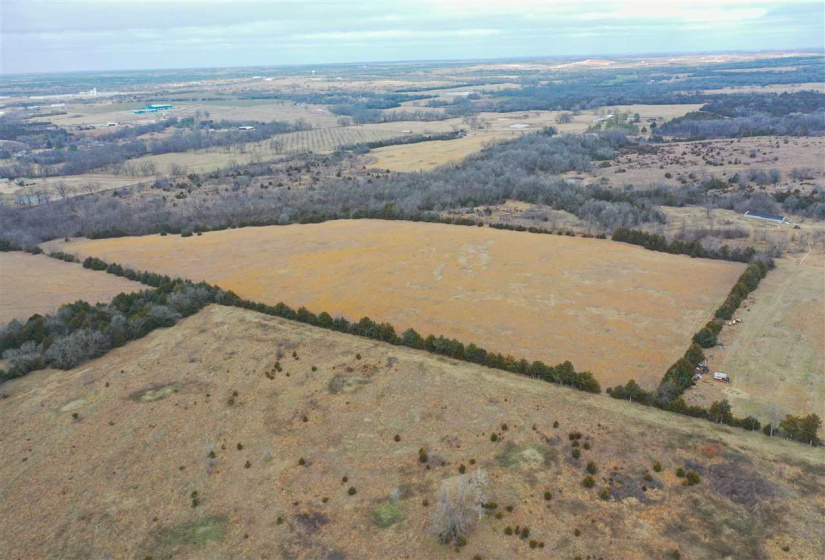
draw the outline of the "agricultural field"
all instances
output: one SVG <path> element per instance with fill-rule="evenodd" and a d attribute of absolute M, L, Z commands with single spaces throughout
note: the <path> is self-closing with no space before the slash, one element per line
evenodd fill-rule
<path fill-rule="evenodd" d="M 210 282 L 254 300 L 274 304 L 281 301 L 296 308 L 302 305 L 317 313 L 324 311 L 354 320 L 368 315 L 372 320 L 389 322 L 402 330 L 412 326 L 423 335 L 441 334 L 496 351 L 554 364 L 570 359 L 578 370 L 590 370 L 605 387 L 633 378 L 648 387 L 657 384 L 667 367 L 684 353 L 694 332 L 710 318 L 743 270 L 745 265 L 657 253 L 612 241 L 527 234 L 482 228 L 406 222 L 359 220 L 231 230 L 187 238 L 167 236 L 49 242 L 46 249 L 94 257 L 139 269 Z"/>
<path fill-rule="evenodd" d="M 678 549 L 683 558 L 773 558 L 782 560 L 818 558 L 825 545 L 819 523 L 825 462 L 818 449 L 552 385 L 523 377 L 232 308 L 212 306 L 169 329 L 162 329 L 70 371 L 42 370 L 2 385 L 0 479 L 15 482 L 0 487 L 3 550 L 8 557 L 242 558 L 540 558 L 548 549 L 560 557 L 663 558 Z M 440 491 L 478 479 L 484 514 L 472 526 L 459 556 L 431 532 Z M 686 487 L 675 473 L 680 467 L 699 474 L 699 484 Z M 529 528 L 522 538 L 512 534 L 515 527 Z M 593 473 L 593 488 L 582 485 L 589 472 Z M 581 434 L 574 451 L 568 434 Z"/>
<path fill-rule="evenodd" d="M 160 98 L 151 100 L 155 103 L 171 103 L 174 109 L 154 114 L 134 114 L 133 110 L 145 107 L 146 102 L 114 102 L 71 104 L 61 109 L 65 114 L 51 116 L 37 117 L 32 120 L 48 121 L 68 129 L 78 126 L 101 126 L 109 122 L 125 125 L 143 124 L 172 117 L 182 118 L 193 117 L 197 111 L 209 113 L 209 118 L 213 120 L 268 121 L 285 121 L 292 122 L 300 118 L 305 119 L 315 127 L 324 127 L 335 126 L 336 117 L 327 108 L 317 105 L 297 105 L 291 102 L 279 102 L 268 100 L 229 99 L 220 101 L 178 101 L 174 97 L 170 99 Z M 106 128 L 107 131 L 117 130 L 118 126 Z"/>
<path fill-rule="evenodd" d="M 478 128 L 473 127 L 469 135 L 463 138 L 447 141 L 436 141 L 384 147 L 373 150 L 366 157 L 369 166 L 376 169 L 385 169 L 398 172 L 425 171 L 447 163 L 457 162 L 478 151 L 491 142 L 510 140 L 522 134 L 535 132 L 550 125 L 565 134 L 584 133 L 597 117 L 609 109 L 605 108 L 575 113 L 569 123 L 556 123 L 559 111 L 531 111 L 511 113 L 479 113 L 477 122 Z M 637 105 L 619 106 L 618 111 L 633 114 L 638 113 L 645 122 L 652 119 L 663 120 L 677 117 L 698 109 L 702 105 L 688 104 L 671 105 Z M 442 123 L 467 128 L 467 124 L 461 119 L 450 119 Z"/>
<path fill-rule="evenodd" d="M 710 370 L 727 373 L 734 381 L 730 384 L 721 384 L 705 379 L 691 395 L 693 401 L 704 405 L 726 397 L 731 404 L 736 415 L 743 416 L 750 414 L 767 419 L 775 424 L 787 414 L 815 413 L 825 418 L 825 265 L 816 259 L 807 260 L 800 265 L 800 259 L 783 258 L 777 261 L 776 269 L 772 270 L 735 316 L 741 323 L 725 326 L 720 339 L 722 346 L 706 351 Z"/>
<path fill-rule="evenodd" d="M 5 323 L 14 319 L 25 320 L 34 314 L 44 314 L 56 311 L 61 305 L 82 299 L 91 303 L 108 302 L 118 293 L 137 291 L 145 288 L 141 284 L 111 275 L 102 274 L 82 268 L 77 264 L 64 262 L 42 255 L 35 255 L 19 252 L 0 252 L 0 323 Z"/>

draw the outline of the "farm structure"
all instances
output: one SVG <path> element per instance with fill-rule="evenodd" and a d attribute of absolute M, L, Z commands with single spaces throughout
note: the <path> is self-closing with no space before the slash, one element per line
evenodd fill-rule
<path fill-rule="evenodd" d="M 771 214 L 761 213 L 746 211 L 743 215 L 748 218 L 756 219 L 775 223 L 780 224 L 787 223 L 791 223 L 785 216 Z"/>
<path fill-rule="evenodd" d="M 174 106 L 170 104 L 148 104 L 144 109 L 138 109 L 133 111 L 134 114 L 144 114 L 157 112 L 162 111 L 171 110 Z"/>

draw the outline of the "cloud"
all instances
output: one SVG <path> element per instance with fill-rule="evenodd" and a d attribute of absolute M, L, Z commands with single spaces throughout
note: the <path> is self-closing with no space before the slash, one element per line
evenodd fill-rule
<path fill-rule="evenodd" d="M 12 72 L 234 65 L 248 65 L 393 60 L 582 55 L 690 50 L 760 48 L 822 48 L 825 35 L 825 8 L 821 2 L 803 4 L 734 2 L 669 3 L 629 2 L 574 3 L 530 0 L 491 1 L 485 0 L 466 1 L 454 0 L 405 2 L 347 1 L 300 2 L 284 1 L 229 2 L 220 0 L 84 1 L 0 0 L 4 3 L 0 13 L 2 72 Z"/>

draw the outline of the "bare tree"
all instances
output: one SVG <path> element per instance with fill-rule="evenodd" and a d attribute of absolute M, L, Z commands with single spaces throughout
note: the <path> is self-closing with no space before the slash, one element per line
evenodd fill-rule
<path fill-rule="evenodd" d="M 350 126 L 354 123 L 353 122 L 351 118 L 347 116 L 341 116 L 336 119 L 338 126 L 342 127 L 346 127 Z"/>
<path fill-rule="evenodd" d="M 54 188 L 57 193 L 64 199 L 66 198 L 69 190 L 67 184 L 63 181 L 59 181 L 54 184 Z"/>
<path fill-rule="evenodd" d="M 175 162 L 171 162 L 169 166 L 169 174 L 176 177 L 184 175 L 186 172 L 186 168 L 182 165 Z"/>
<path fill-rule="evenodd" d="M 431 532 L 437 535 L 442 543 L 460 542 L 481 517 L 485 500 L 486 474 L 482 469 L 473 472 L 445 480 L 438 493 L 436 508 L 432 519 Z"/>
<path fill-rule="evenodd" d="M 561 124 L 566 124 L 572 122 L 573 118 L 573 114 L 569 112 L 560 112 L 555 118 L 556 123 Z"/>

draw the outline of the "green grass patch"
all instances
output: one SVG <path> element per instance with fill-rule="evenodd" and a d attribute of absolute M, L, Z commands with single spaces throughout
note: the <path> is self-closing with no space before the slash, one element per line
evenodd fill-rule
<path fill-rule="evenodd" d="M 403 521 L 405 516 L 405 509 L 401 504 L 395 503 L 389 503 L 378 508 L 373 511 L 373 522 L 378 526 L 384 528 L 388 527 L 396 523 Z"/>
<path fill-rule="evenodd" d="M 167 398 L 182 388 L 178 382 L 165 385 L 156 385 L 133 393 L 128 397 L 132 400 L 138 402 L 151 402 Z"/>
<path fill-rule="evenodd" d="M 174 526 L 159 529 L 155 535 L 149 550 L 155 559 L 176 557 L 180 550 L 186 547 L 200 547 L 209 542 L 221 542 L 225 534 L 228 518 L 223 515 L 207 517 L 194 521 Z"/>
<path fill-rule="evenodd" d="M 527 463 L 548 465 L 557 461 L 557 452 L 553 449 L 537 443 L 531 443 L 519 446 L 511 442 L 508 442 L 503 452 L 496 457 L 497 464 L 502 467 L 511 467 L 520 463 Z"/>

